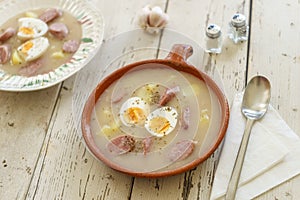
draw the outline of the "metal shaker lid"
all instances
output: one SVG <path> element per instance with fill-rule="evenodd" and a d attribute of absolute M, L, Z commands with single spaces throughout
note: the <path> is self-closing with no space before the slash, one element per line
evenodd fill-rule
<path fill-rule="evenodd" d="M 231 24 L 235 27 L 241 27 L 246 25 L 246 18 L 243 14 L 237 13 L 235 14 L 234 14 L 231 20 Z"/>
<path fill-rule="evenodd" d="M 218 38 L 221 34 L 221 29 L 218 25 L 214 24 L 209 24 L 206 29 L 206 35 L 211 38 Z"/>

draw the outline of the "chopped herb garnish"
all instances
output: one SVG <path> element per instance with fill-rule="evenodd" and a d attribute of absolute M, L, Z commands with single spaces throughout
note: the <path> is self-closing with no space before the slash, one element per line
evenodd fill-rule
<path fill-rule="evenodd" d="M 81 41 L 85 43 L 90 43 L 94 41 L 90 38 L 82 38 Z"/>

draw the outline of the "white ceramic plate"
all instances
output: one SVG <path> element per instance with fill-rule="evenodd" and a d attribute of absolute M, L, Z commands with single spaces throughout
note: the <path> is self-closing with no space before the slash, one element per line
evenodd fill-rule
<path fill-rule="evenodd" d="M 7 91 L 30 91 L 43 89 L 54 85 L 63 81 L 78 71 L 88 63 L 94 56 L 102 43 L 104 32 L 104 24 L 102 16 L 97 8 L 88 2 L 81 0 L 5 0 L 0 2 L 0 26 L 10 18 L 20 13 L 30 10 L 41 8 L 58 8 L 71 14 L 78 19 L 78 20 L 82 25 L 82 40 L 79 48 L 70 60 L 70 61 L 60 66 L 53 71 L 46 74 L 38 75 L 30 77 L 26 77 L 18 75 L 12 75 L 0 69 L 0 90 Z"/>

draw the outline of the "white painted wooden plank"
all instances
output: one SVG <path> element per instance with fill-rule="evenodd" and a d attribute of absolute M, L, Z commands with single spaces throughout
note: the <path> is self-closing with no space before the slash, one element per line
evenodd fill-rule
<path fill-rule="evenodd" d="M 183 175 L 178 175 L 169 177 L 152 179 L 140 178 L 136 178 L 134 184 L 131 199 L 135 200 L 136 199 L 150 200 L 157 199 L 181 199 L 181 193 L 184 187 L 185 187 L 183 181 Z"/>
<path fill-rule="evenodd" d="M 0 158 L 1 162 L 0 171 L 0 196 L 6 199 L 23 199 L 26 193 L 42 146 L 48 127 L 52 112 L 57 96 L 58 90 L 58 86 L 53 87 L 42 91 L 20 93 L 4 92 L 0 92 Z"/>
<path fill-rule="evenodd" d="M 299 43 L 300 39 L 300 5 L 299 1 L 288 0 L 283 2 L 263 1 L 254 1 L 253 10 L 253 21 L 252 25 L 250 57 L 249 70 L 249 76 L 259 73 L 266 74 L 272 83 L 272 97 L 271 102 L 281 115 L 300 137 L 300 114 L 299 110 L 300 106 L 300 81 L 299 77 L 300 71 L 300 47 Z"/>
<path fill-rule="evenodd" d="M 117 173 L 107 167 L 102 163 L 97 161 L 86 149 L 84 145 L 79 138 L 74 128 L 71 109 L 72 101 L 72 88 L 74 77 L 65 82 L 59 98 L 57 104 L 50 127 L 45 142 L 45 146 L 41 155 L 27 198 L 32 199 L 105 199 L 109 198 L 114 199 L 123 195 L 128 196 L 130 191 L 131 183 L 131 177 Z"/>
<path fill-rule="evenodd" d="M 180 0 L 174 1 L 173 0 L 168 2 L 167 12 L 170 17 L 170 22 L 168 27 L 185 35 L 193 39 L 202 46 L 205 46 L 204 36 L 207 23 L 215 23 L 220 25 L 223 29 L 224 35 L 223 34 L 224 42 L 222 54 L 215 56 L 206 56 L 202 63 L 205 71 L 212 75 L 218 71 L 215 70 L 221 70 L 222 76 L 229 99 L 231 100 L 236 91 L 242 91 L 245 82 L 244 77 L 246 69 L 247 43 L 236 45 L 227 39 L 227 26 L 230 18 L 236 11 L 243 12 L 248 16 L 249 8 L 249 4 L 241 1 L 228 1 L 224 2 L 216 1 L 184 1 Z M 195 169 L 177 176 L 153 180 L 135 179 L 132 195 L 132 199 L 153 199 L 156 195 L 156 199 L 209 199 L 214 172 L 219 150 L 207 160 Z M 146 187 L 151 192 L 145 192 Z M 161 42 L 164 43 L 164 35 Z"/>
<path fill-rule="evenodd" d="M 143 7 L 147 5 L 156 5 L 164 8 L 166 0 L 143 0 L 145 1 L 128 0 L 124 1 L 120 0 L 109 1 L 105 0 L 89 0 L 94 3 L 99 9 L 102 13 L 104 18 L 105 28 L 104 38 L 109 38 L 115 35 L 135 29 L 140 28 L 137 22 L 137 16 Z"/>
<path fill-rule="evenodd" d="M 64 83 L 51 123 L 51 129 L 49 129 L 45 142 L 45 146 L 39 159 L 27 197 L 29 199 L 115 199 L 124 199 L 129 198 L 133 179 L 129 176 L 120 173 L 110 169 L 102 163 L 93 158 L 89 152 L 85 148 L 74 129 L 74 125 L 72 119 L 72 91 L 74 76 Z M 115 2 L 108 1 L 104 2 L 96 2 L 98 6 L 104 5 L 103 11 L 106 22 L 106 37 L 110 37 L 113 35 L 125 30 L 131 30 L 137 27 L 134 20 L 137 11 L 143 7 L 148 2 L 127 1 L 126 4 L 122 0 Z M 115 11 L 115 15 L 112 14 Z M 161 1 L 156 2 L 161 3 Z"/>
<path fill-rule="evenodd" d="M 251 41 L 249 63 L 249 77 L 259 73 L 267 76 L 270 80 L 272 84 L 272 94 L 271 103 L 278 111 L 283 118 L 294 131 L 300 136 L 300 87 L 300 81 L 299 77 L 300 71 L 300 50 L 299 46 L 300 36 L 300 2 L 292 0 L 282 1 L 277 1 L 265 0 L 267 1 L 253 0 L 252 12 Z M 300 199 L 300 174 L 298 176 L 286 182 L 262 195 L 258 199 Z"/>
<path fill-rule="evenodd" d="M 208 199 L 214 168 L 218 156 L 218 152 L 194 170 L 181 175 L 159 179 L 135 179 L 132 194 L 130 193 L 132 181 L 131 177 L 118 173 L 97 162 L 85 149 L 75 132 L 73 123 L 71 119 L 71 89 L 73 85 L 74 77 L 66 81 L 59 100 L 37 164 L 37 169 L 33 170 L 41 144 L 44 138 L 56 94 L 58 88 L 51 88 L 42 92 L 38 92 L 23 94 L 0 93 L 0 104 L 8 107 L 0 107 L 0 113 L 12 112 L 12 114 L 0 115 L 1 150 L 0 155 L 2 163 L 0 175 L 0 195 L 4 194 L 9 199 L 23 199 L 26 193 L 30 178 L 34 174 L 27 198 L 43 199 L 47 198 L 72 199 L 126 199 L 131 195 L 132 199 Z M 289 38 L 296 38 L 295 41 L 299 41 L 299 3 L 291 0 L 287 2 L 254 1 L 253 9 L 249 77 L 258 72 L 269 76 L 274 85 L 272 102 L 291 127 L 299 134 L 299 90 L 299 80 L 297 76 L 299 72 L 299 46 Z M 230 16 L 236 11 L 244 12 L 248 16 L 249 5 L 244 2 L 225 2 L 179 1 L 169 1 L 168 12 L 172 20 L 168 26 L 191 37 L 204 46 L 203 36 L 205 25 L 209 22 L 215 22 L 222 26 L 225 34 Z M 205 70 L 212 75 L 216 69 L 221 71 L 229 99 L 231 100 L 235 92 L 243 90 L 247 44 L 233 45 L 225 36 L 222 55 L 208 56 L 203 63 Z M 129 30 L 137 27 L 134 23 L 135 14 L 146 2 L 126 1 L 111 2 L 97 1 L 98 5 L 102 8 L 107 25 L 106 39 L 113 34 Z M 300 176 L 299 176 L 261 196 L 257 199 L 299 199 Z M 274 21 L 274 10 L 284 17 Z M 165 2 L 157 1 L 151 4 L 164 6 Z M 273 41 L 268 40 L 268 34 L 259 34 L 265 32 L 271 34 Z M 18 125 L 23 123 L 27 125 L 25 131 Z M 19 148 L 8 148 L 6 144 L 13 144 Z M 32 114 L 31 121 L 26 118 L 26 113 Z M 113 12 L 122 14 L 123 17 L 112 15 Z M 41 125 L 35 124 L 38 119 L 42 119 Z M 30 140 L 28 135 L 34 135 L 35 140 Z M 275 46 L 275 48 L 264 48 L 267 46 Z M 37 99 L 36 103 L 31 99 Z M 11 121 L 15 122 L 13 127 Z M 127 23 L 130 18 L 130 24 Z"/>

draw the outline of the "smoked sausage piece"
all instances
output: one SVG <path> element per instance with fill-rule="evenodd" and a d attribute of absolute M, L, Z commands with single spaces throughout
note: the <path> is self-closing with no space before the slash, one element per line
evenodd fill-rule
<path fill-rule="evenodd" d="M 4 44 L 6 45 L 1 45 L 0 48 L 0 64 L 4 64 L 9 61 L 9 60 L 11 56 L 11 46 L 9 45 Z"/>
<path fill-rule="evenodd" d="M 150 149 L 153 143 L 152 137 L 147 137 L 142 140 L 143 148 L 143 154 L 146 155 L 149 151 L 150 153 Z"/>
<path fill-rule="evenodd" d="M 67 41 L 63 44 L 62 51 L 63 49 L 63 51 L 68 53 L 72 53 L 76 52 L 79 47 L 79 42 L 75 40 L 69 40 Z"/>
<path fill-rule="evenodd" d="M 190 109 L 191 108 L 187 107 L 183 110 L 182 117 L 182 125 L 183 129 L 186 129 L 184 130 L 188 129 L 190 122 Z"/>
<path fill-rule="evenodd" d="M 1 34 L 0 35 L 0 42 L 4 43 L 6 41 L 16 34 L 16 30 L 13 28 L 10 27 L 8 28 Z"/>
<path fill-rule="evenodd" d="M 132 151 L 135 146 L 135 141 L 133 137 L 128 135 L 121 135 L 111 140 L 107 145 L 108 150 L 112 153 L 118 155 L 126 153 Z"/>
<path fill-rule="evenodd" d="M 161 98 L 159 102 L 160 107 L 161 106 L 165 106 L 176 94 L 176 93 L 180 91 L 180 90 L 179 86 L 174 87 L 169 89 L 169 87 L 165 92 L 163 96 Z"/>
<path fill-rule="evenodd" d="M 28 77 L 32 76 L 37 75 L 38 70 L 42 67 L 43 63 L 42 59 L 38 60 L 28 63 L 29 64 L 25 66 L 20 69 L 19 72 L 20 75 Z"/>
<path fill-rule="evenodd" d="M 67 27 L 64 23 L 56 22 L 58 23 L 54 23 L 49 26 L 49 32 L 54 36 L 60 40 L 64 39 L 67 35 L 68 35 L 69 31 Z"/>
<path fill-rule="evenodd" d="M 182 160 L 186 158 L 193 152 L 194 148 L 194 142 L 190 140 L 183 140 L 181 141 L 176 143 L 171 149 L 171 151 L 168 155 L 169 159 L 172 161 Z"/>
<path fill-rule="evenodd" d="M 46 10 L 45 11 L 45 12 L 39 16 L 39 20 L 40 19 L 46 23 L 47 23 L 62 15 L 62 12 L 59 10 L 54 8 L 50 8 Z"/>

